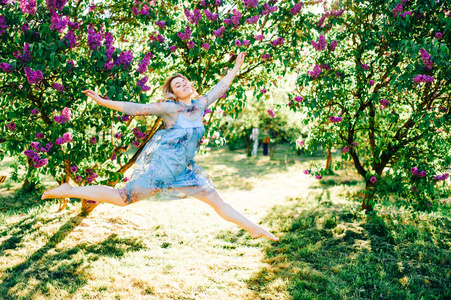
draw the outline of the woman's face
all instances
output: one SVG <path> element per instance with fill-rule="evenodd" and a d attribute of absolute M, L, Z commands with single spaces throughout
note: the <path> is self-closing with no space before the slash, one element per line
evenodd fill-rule
<path fill-rule="evenodd" d="M 191 95 L 193 91 L 192 90 L 190 83 L 186 80 L 180 77 L 175 77 L 171 82 L 171 87 L 173 91 L 173 93 L 178 99 L 182 99 L 187 97 Z"/>

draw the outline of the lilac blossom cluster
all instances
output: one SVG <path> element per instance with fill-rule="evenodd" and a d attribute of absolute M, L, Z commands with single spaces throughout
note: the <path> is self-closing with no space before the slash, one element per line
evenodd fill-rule
<path fill-rule="evenodd" d="M 138 68 L 137 71 L 138 73 L 142 74 L 146 72 L 147 71 L 150 60 L 151 59 L 152 59 L 154 55 L 150 52 L 146 54 L 140 63 Z"/>
<path fill-rule="evenodd" d="M 53 83 L 52 86 L 53 88 L 62 93 L 66 92 L 65 91 L 65 87 L 62 85 L 57 83 Z"/>
<path fill-rule="evenodd" d="M 136 147 L 139 147 L 141 143 L 139 140 L 136 140 L 132 142 L 132 145 Z"/>
<path fill-rule="evenodd" d="M 374 184 L 374 182 L 375 184 L 377 180 L 375 176 L 371 176 L 370 181 L 371 182 Z"/>
<path fill-rule="evenodd" d="M 75 32 L 71 30 L 63 37 L 68 41 L 69 45 L 68 47 L 70 48 L 74 48 L 76 45 L 76 37 L 74 33 Z"/>
<path fill-rule="evenodd" d="M 323 70 L 327 71 L 331 69 L 327 64 L 322 64 L 318 66 Z"/>
<path fill-rule="evenodd" d="M 348 147 L 350 146 L 345 146 L 344 148 L 343 146 L 342 153 L 348 153 L 350 148 Z"/>
<path fill-rule="evenodd" d="M 258 15 L 254 16 L 253 16 L 247 19 L 246 22 L 246 23 L 250 24 L 254 24 L 254 23 L 258 22 L 260 16 Z"/>
<path fill-rule="evenodd" d="M 223 37 L 223 36 L 225 32 L 225 28 L 226 27 L 222 26 L 217 30 L 215 30 L 211 33 L 214 35 L 219 38 Z"/>
<path fill-rule="evenodd" d="M 106 48 L 107 63 L 111 61 L 112 55 L 114 54 L 115 48 L 113 45 L 114 40 L 111 32 L 107 32 L 105 35 L 103 44 Z"/>
<path fill-rule="evenodd" d="M 272 109 L 268 109 L 267 112 L 273 119 L 275 116 L 275 114 L 273 110 Z"/>
<path fill-rule="evenodd" d="M 146 137 L 146 134 L 141 132 L 140 131 L 138 127 L 135 127 L 132 131 L 134 136 L 138 139 L 142 139 Z"/>
<path fill-rule="evenodd" d="M 155 25 L 157 25 L 160 29 L 164 29 L 166 26 L 166 22 L 164 21 L 155 21 L 155 23 L 154 21 Z"/>
<path fill-rule="evenodd" d="M 6 125 L 10 131 L 14 131 L 16 129 L 16 125 L 13 121 L 12 123 L 6 124 Z"/>
<path fill-rule="evenodd" d="M 72 133 L 70 132 L 65 132 L 62 137 L 57 138 L 57 141 L 56 139 L 55 144 L 59 145 L 63 145 L 64 144 L 73 141 Z"/>
<path fill-rule="evenodd" d="M 380 106 L 381 104 L 381 109 L 384 109 L 388 107 L 390 103 L 388 100 L 382 99 L 380 101 L 379 99 Z"/>
<path fill-rule="evenodd" d="M 279 46 L 283 45 L 284 41 L 285 40 L 281 37 L 278 37 L 278 38 L 272 41 L 270 41 L 270 44 L 275 47 L 278 46 Z"/>
<path fill-rule="evenodd" d="M 121 52 L 118 58 L 114 63 L 118 66 L 122 66 L 125 69 L 127 69 L 130 65 L 133 59 L 133 55 L 131 51 L 129 50 L 130 51 L 125 51 Z"/>
<path fill-rule="evenodd" d="M 317 42 L 313 40 L 311 42 L 312 46 L 318 51 L 320 51 L 326 48 L 327 45 L 326 42 L 325 38 L 322 34 L 319 38 L 318 42 Z"/>
<path fill-rule="evenodd" d="M 72 59 L 71 59 L 66 62 L 72 66 L 72 68 L 73 69 L 69 70 L 69 72 L 73 72 L 72 71 L 75 67 L 74 63 Z"/>
<path fill-rule="evenodd" d="M 211 13 L 207 8 L 206 10 L 205 8 L 204 13 L 208 20 L 215 21 L 218 19 L 219 15 L 216 13 Z"/>
<path fill-rule="evenodd" d="M 86 179 L 86 181 L 89 185 L 89 183 L 93 183 L 98 176 L 97 174 L 93 172 L 94 171 L 88 168 L 87 170 L 86 168 L 86 173 L 89 174 L 90 174 Z"/>
<path fill-rule="evenodd" d="M 420 54 L 422 58 L 424 65 L 424 67 L 428 70 L 432 70 L 433 67 L 433 63 L 430 59 L 431 57 L 429 53 L 428 53 L 426 49 L 422 48 L 421 50 L 420 48 Z"/>
<path fill-rule="evenodd" d="M 313 71 L 307 71 L 308 74 L 313 78 L 315 78 L 319 76 L 322 71 L 320 67 L 317 65 L 316 64 Z"/>
<path fill-rule="evenodd" d="M 66 28 L 69 21 L 69 19 L 67 16 L 59 15 L 55 13 L 53 13 L 51 17 L 51 24 L 50 29 L 58 31 L 60 34 Z"/>
<path fill-rule="evenodd" d="M 69 20 L 68 25 L 68 27 L 73 30 L 78 30 L 80 27 L 79 23 L 75 22 L 70 22 Z"/>
<path fill-rule="evenodd" d="M 401 3 L 398 3 L 395 8 L 394 8 L 392 12 L 393 12 L 393 16 L 396 17 L 398 14 L 399 13 L 403 11 L 403 7 Z"/>
<path fill-rule="evenodd" d="M 445 173 L 441 175 L 437 175 L 433 177 L 433 180 L 436 181 L 443 181 L 449 178 L 451 176 L 447 173 Z"/>
<path fill-rule="evenodd" d="M 24 154 L 31 159 L 35 164 L 34 163 L 34 168 L 39 168 L 48 164 L 48 159 L 45 158 L 43 159 L 40 158 L 39 154 L 32 150 L 26 150 L 25 149 Z"/>
<path fill-rule="evenodd" d="M 372 86 L 375 84 L 374 80 L 369 80 L 368 83 L 371 87 Z"/>
<path fill-rule="evenodd" d="M 210 45 L 207 43 L 202 43 L 202 45 L 201 45 L 204 49 L 209 50 L 210 49 Z"/>
<path fill-rule="evenodd" d="M 263 15 L 264 15 L 275 12 L 276 10 L 277 12 L 278 7 L 274 6 L 270 7 L 268 3 L 265 3 L 263 6 L 262 16 Z"/>
<path fill-rule="evenodd" d="M 63 10 L 63 9 L 66 4 L 67 0 L 46 0 L 47 8 L 50 9 Z"/>
<path fill-rule="evenodd" d="M 12 66 L 7 63 L 0 63 L 0 69 L 2 69 L 2 71 L 7 73 L 11 73 L 13 69 Z"/>
<path fill-rule="evenodd" d="M 88 27 L 88 33 L 87 40 L 87 44 L 90 50 L 98 50 L 98 48 L 100 48 L 103 37 L 103 35 L 102 31 L 96 32 L 93 24 L 89 24 Z"/>
<path fill-rule="evenodd" d="M 22 54 L 21 54 L 19 50 L 15 51 L 13 54 L 13 55 L 16 59 L 21 60 L 22 63 L 27 62 L 31 59 L 31 54 L 29 49 L 29 45 L 30 44 L 26 43 L 24 45 L 24 50 Z"/>
<path fill-rule="evenodd" d="M 30 111 L 32 115 L 36 115 L 39 114 L 39 110 L 35 108 Z"/>
<path fill-rule="evenodd" d="M 65 107 L 62 111 L 60 115 L 58 116 L 54 116 L 53 119 L 56 122 L 61 124 L 66 122 L 70 121 L 72 114 L 68 107 Z"/>
<path fill-rule="evenodd" d="M 304 170 L 303 173 L 307 175 L 311 174 L 310 173 L 310 170 Z"/>
<path fill-rule="evenodd" d="M 408 14 L 410 18 L 411 16 L 412 18 L 412 11 L 408 11 L 401 13 L 400 16 L 402 19 L 405 19 Z"/>
<path fill-rule="evenodd" d="M 145 84 L 148 80 L 148 78 L 149 77 L 145 76 L 143 78 L 138 80 L 137 83 L 138 86 L 142 88 L 141 89 L 142 91 L 146 91 L 150 90 L 150 87 L 145 85 Z"/>
<path fill-rule="evenodd" d="M 335 51 L 337 45 L 337 41 L 335 40 L 331 42 L 329 46 L 330 51 Z"/>
<path fill-rule="evenodd" d="M 361 64 L 361 68 L 366 69 L 364 70 L 369 70 L 370 67 L 366 64 Z"/>
<path fill-rule="evenodd" d="M 139 14 L 144 15 L 149 15 L 148 9 L 149 11 L 149 6 L 145 4 L 144 4 L 141 9 L 142 10 L 138 11 L 137 7 L 133 6 L 132 9 L 132 11 L 135 17 L 136 16 Z M 138 6 L 140 4 L 139 2 Z"/>
<path fill-rule="evenodd" d="M 296 4 L 290 9 L 290 12 L 293 16 L 299 14 L 303 6 L 303 4 L 304 3 L 300 2 Z"/>
<path fill-rule="evenodd" d="M 177 49 L 177 46 L 173 45 L 169 47 L 169 49 L 172 53 L 173 52 Z"/>
<path fill-rule="evenodd" d="M 242 0 L 243 3 L 245 7 L 249 9 L 249 8 L 253 8 L 257 7 L 258 3 L 258 0 Z"/>
<path fill-rule="evenodd" d="M 258 35 L 256 35 L 254 36 L 255 40 L 262 40 L 266 37 L 262 34 Z"/>
<path fill-rule="evenodd" d="M 95 136 L 94 136 L 90 138 L 89 142 L 92 146 L 93 145 L 97 144 L 97 140 Z"/>
<path fill-rule="evenodd" d="M 270 59 L 271 58 L 270 54 L 263 54 L 262 57 L 262 59 Z"/>
<path fill-rule="evenodd" d="M 434 80 L 435 79 L 431 76 L 425 75 L 421 75 L 419 74 L 412 80 L 417 83 L 428 82 L 433 82 Z"/>
<path fill-rule="evenodd" d="M 186 18 L 187 16 L 188 21 L 192 24 L 198 24 L 198 23 L 202 18 L 202 16 L 200 10 L 197 8 L 194 9 L 193 13 L 191 13 L 186 7 L 184 11 Z"/>
<path fill-rule="evenodd" d="M 31 15 L 35 15 L 37 9 L 37 5 L 35 0 L 19 0 L 20 8 L 21 9 L 23 13 L 27 13 Z"/>
<path fill-rule="evenodd" d="M 237 39 L 236 41 L 235 39 L 235 46 L 239 47 L 242 46 L 247 46 L 251 43 L 250 42 L 249 40 L 245 40 L 241 41 Z"/>
<path fill-rule="evenodd" d="M 191 39 L 191 28 L 188 26 L 186 27 L 184 32 L 177 32 L 177 35 L 183 40 L 187 40 Z"/>
<path fill-rule="evenodd" d="M 5 17 L 2 15 L 0 15 L 0 36 L 2 36 L 6 31 L 8 27 L 7 23 L 6 22 Z"/>
<path fill-rule="evenodd" d="M 43 78 L 43 74 L 42 71 L 38 70 L 34 71 L 28 67 L 25 67 L 24 69 L 27 79 L 30 84 L 37 84 L 41 82 Z"/>
<path fill-rule="evenodd" d="M 302 96 L 298 96 L 294 98 L 295 101 L 301 103 L 302 103 L 303 99 L 303 97 Z"/>
<path fill-rule="evenodd" d="M 426 176 L 426 172 L 424 170 L 420 172 L 417 171 L 419 171 L 417 167 L 413 167 L 412 169 L 411 167 L 411 173 L 416 176 L 419 177 L 424 177 Z"/>
<path fill-rule="evenodd" d="M 116 133 L 115 133 L 114 137 L 117 139 L 121 139 L 122 135 L 122 134 L 118 132 Z"/>
<path fill-rule="evenodd" d="M 344 13 L 344 9 L 340 9 L 338 10 L 334 10 L 325 12 L 325 16 L 330 18 L 330 17 L 334 16 L 332 17 L 339 17 Z"/>
<path fill-rule="evenodd" d="M 28 24 L 24 24 L 20 27 L 22 32 L 25 36 L 26 32 L 30 29 L 29 28 Z"/>
<path fill-rule="evenodd" d="M 234 24 L 234 28 L 238 28 L 239 24 L 240 26 L 240 21 L 242 17 L 242 15 L 238 10 L 234 9 L 233 10 L 233 16 L 229 19 L 224 19 L 223 22 L 227 25 L 231 25 L 232 23 Z"/>
<path fill-rule="evenodd" d="M 332 116 L 329 118 L 330 122 L 334 123 L 338 123 L 342 121 L 342 119 L 343 118 L 339 117 Z"/>

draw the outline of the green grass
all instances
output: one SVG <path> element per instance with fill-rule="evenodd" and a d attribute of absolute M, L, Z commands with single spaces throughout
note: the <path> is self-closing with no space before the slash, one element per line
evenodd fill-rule
<path fill-rule="evenodd" d="M 206 204 L 192 198 L 166 202 L 142 201 L 123 208 L 101 203 L 88 217 L 79 214 L 79 204 L 59 213 L 57 200 L 39 201 L 40 194 L 13 195 L 14 183 L 6 182 L 0 186 L 4 190 L 9 184 L 11 193 L 0 197 L 0 299 L 255 299 L 276 300 L 283 299 L 451 299 L 451 246 L 449 202 L 433 213 L 420 213 L 397 207 L 393 200 L 376 206 L 375 212 L 366 215 L 359 210 L 363 183 L 347 163 L 319 181 L 301 173 L 312 161 L 316 163 L 325 159 L 293 155 L 282 146 L 271 160 L 264 156 L 246 157 L 245 151 L 228 151 L 216 149 L 206 156 L 199 156 L 198 160 L 210 175 L 224 199 L 248 217 L 268 229 L 280 238 L 279 242 L 251 238 L 249 234 L 234 224 L 224 221 Z M 53 184 L 49 178 L 43 178 L 47 184 Z"/>

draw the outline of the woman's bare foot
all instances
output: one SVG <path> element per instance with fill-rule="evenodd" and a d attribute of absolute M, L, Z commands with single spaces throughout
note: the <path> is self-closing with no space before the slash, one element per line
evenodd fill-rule
<path fill-rule="evenodd" d="M 69 184 L 65 183 L 64 183 L 60 185 L 60 186 L 50 190 L 46 191 L 41 197 L 41 199 L 61 198 L 67 197 L 66 196 L 68 192 L 69 192 L 72 187 Z"/>
<path fill-rule="evenodd" d="M 252 238 L 266 237 L 267 238 L 271 240 L 278 241 L 279 239 L 269 232 L 263 228 L 259 226 L 254 230 L 250 231 L 249 232 Z"/>

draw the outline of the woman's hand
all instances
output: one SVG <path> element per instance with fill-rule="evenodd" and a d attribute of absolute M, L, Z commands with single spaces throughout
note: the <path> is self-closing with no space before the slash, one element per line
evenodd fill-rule
<path fill-rule="evenodd" d="M 97 93 L 89 89 L 87 90 L 85 90 L 81 92 L 87 94 L 85 95 L 91 98 L 97 103 L 102 106 L 105 101 L 105 99 L 101 98 Z"/>
<path fill-rule="evenodd" d="M 244 58 L 247 54 L 246 52 L 243 52 L 239 53 L 236 59 L 236 61 L 235 66 L 239 68 L 240 68 L 243 63 L 244 59 Z"/>

